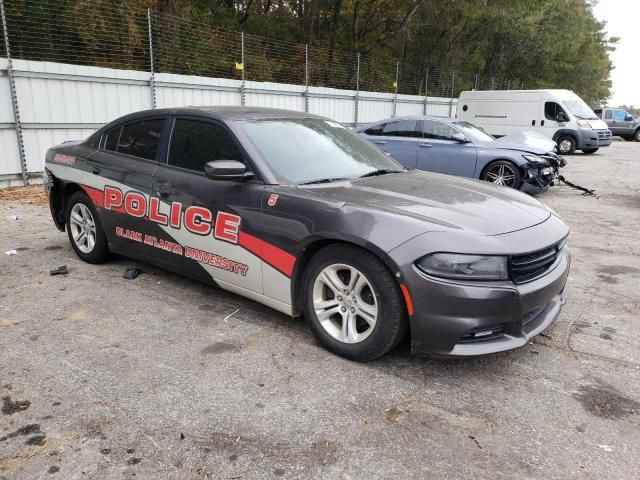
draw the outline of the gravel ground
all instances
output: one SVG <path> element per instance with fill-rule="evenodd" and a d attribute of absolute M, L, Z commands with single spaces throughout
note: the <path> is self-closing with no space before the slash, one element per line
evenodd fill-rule
<path fill-rule="evenodd" d="M 445 361 L 410 356 L 407 342 L 381 360 L 367 364 L 351 363 L 322 350 L 302 320 L 292 320 L 261 305 L 121 257 L 99 267 L 77 261 L 64 234 L 54 228 L 46 206 L 4 200 L 0 202 L 0 479 L 119 479 L 123 478 L 188 479 L 326 478 L 330 479 L 425 478 L 470 479 L 638 479 L 640 459 L 640 143 L 618 142 L 596 154 L 571 156 L 564 173 L 569 180 L 598 190 L 595 198 L 561 185 L 538 197 L 562 215 L 572 227 L 570 242 L 574 256 L 568 287 L 568 302 L 555 326 L 520 350 L 477 359 Z M 133 264 L 146 271 L 134 281 L 122 280 L 123 270 Z M 64 264 L 70 269 L 67 276 L 49 276 L 49 270 Z M 14 213 L 22 214 L 18 221 L 5 218 Z M 3 254 L 15 248 L 17 255 Z"/>

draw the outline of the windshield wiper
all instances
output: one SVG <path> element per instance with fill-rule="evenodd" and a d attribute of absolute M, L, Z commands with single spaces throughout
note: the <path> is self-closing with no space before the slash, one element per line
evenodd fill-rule
<path fill-rule="evenodd" d="M 359 178 L 363 178 L 382 175 L 390 174 L 395 173 L 401 173 L 405 170 L 384 169 L 378 169 L 364 174 L 359 177 Z"/>
<path fill-rule="evenodd" d="M 348 180 L 347 178 L 341 177 L 338 177 L 334 178 L 326 178 L 315 180 L 305 182 L 298 184 L 301 185 L 311 185 L 315 184 L 332 183 L 332 182 L 344 180 Z"/>

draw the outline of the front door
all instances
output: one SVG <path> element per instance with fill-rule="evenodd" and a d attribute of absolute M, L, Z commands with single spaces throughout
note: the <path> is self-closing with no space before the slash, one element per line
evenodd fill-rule
<path fill-rule="evenodd" d="M 627 120 L 630 116 L 625 110 L 615 109 L 613 112 L 613 117 L 611 122 L 611 126 L 612 134 L 622 136 L 633 135 L 633 119 Z"/>
<path fill-rule="evenodd" d="M 243 162 L 253 171 L 246 156 L 229 130 L 218 122 L 188 117 L 177 117 L 174 121 L 166 162 L 158 168 L 153 177 L 153 196 L 160 204 L 156 220 L 166 235 L 175 246 L 159 240 L 155 246 L 158 256 L 162 260 L 174 263 L 176 255 L 180 256 L 187 273 L 198 278 L 206 276 L 225 287 L 235 287 L 246 292 L 262 293 L 262 262 L 247 243 L 252 240 L 248 233 L 258 220 L 264 184 L 257 178 L 241 181 L 213 180 L 205 176 L 204 167 L 207 162 L 217 160 L 235 160 Z"/>
<path fill-rule="evenodd" d="M 477 155 L 476 148 L 472 143 L 462 143 L 454 139 L 452 135 L 460 133 L 453 127 L 443 122 L 435 120 L 422 120 L 422 130 L 423 137 L 418 144 L 418 169 L 447 174 L 468 177 L 473 177 L 475 172 Z"/>

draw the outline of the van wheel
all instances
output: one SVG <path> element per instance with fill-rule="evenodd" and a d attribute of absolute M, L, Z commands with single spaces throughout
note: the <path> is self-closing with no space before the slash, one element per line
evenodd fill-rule
<path fill-rule="evenodd" d="M 484 171 L 481 179 L 498 185 L 507 186 L 513 188 L 519 188 L 521 180 L 521 175 L 519 170 L 512 162 L 504 160 L 498 160 L 488 165 Z"/>
<path fill-rule="evenodd" d="M 309 262 L 303 278 L 303 312 L 313 332 L 323 345 L 329 350 L 348 359 L 359 361 L 371 361 L 392 350 L 402 340 L 408 329 L 407 311 L 397 281 L 382 262 L 373 253 L 354 246 L 334 243 L 322 249 Z"/>
<path fill-rule="evenodd" d="M 574 153 L 576 149 L 576 142 L 574 138 L 570 136 L 560 136 L 557 141 L 557 149 L 559 154 L 566 155 L 570 155 Z"/>
<path fill-rule="evenodd" d="M 592 154 L 599 150 L 599 148 L 594 148 L 596 149 L 584 149 L 581 151 L 585 154 Z"/>
<path fill-rule="evenodd" d="M 70 242 L 75 252 L 83 261 L 94 264 L 103 262 L 108 259 L 109 254 L 106 237 L 102 226 L 92 201 L 83 191 L 77 191 L 68 199 L 66 211 L 66 228 Z"/>

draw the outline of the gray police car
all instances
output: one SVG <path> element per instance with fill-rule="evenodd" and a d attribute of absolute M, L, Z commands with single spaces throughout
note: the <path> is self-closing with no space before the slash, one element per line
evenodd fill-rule
<path fill-rule="evenodd" d="M 79 258 L 93 263 L 106 261 L 111 252 L 136 258 L 248 297 L 293 317 L 303 313 L 316 336 L 331 351 L 353 360 L 370 361 L 393 349 L 409 330 L 413 353 L 447 356 L 470 356 L 517 348 L 550 326 L 560 313 L 570 262 L 567 225 L 549 208 L 518 191 L 484 182 L 405 169 L 363 139 L 334 121 L 306 113 L 255 108 L 206 107 L 154 110 L 130 114 L 109 123 L 86 140 L 52 147 L 46 155 L 46 189 L 55 226 L 66 233 Z"/>

